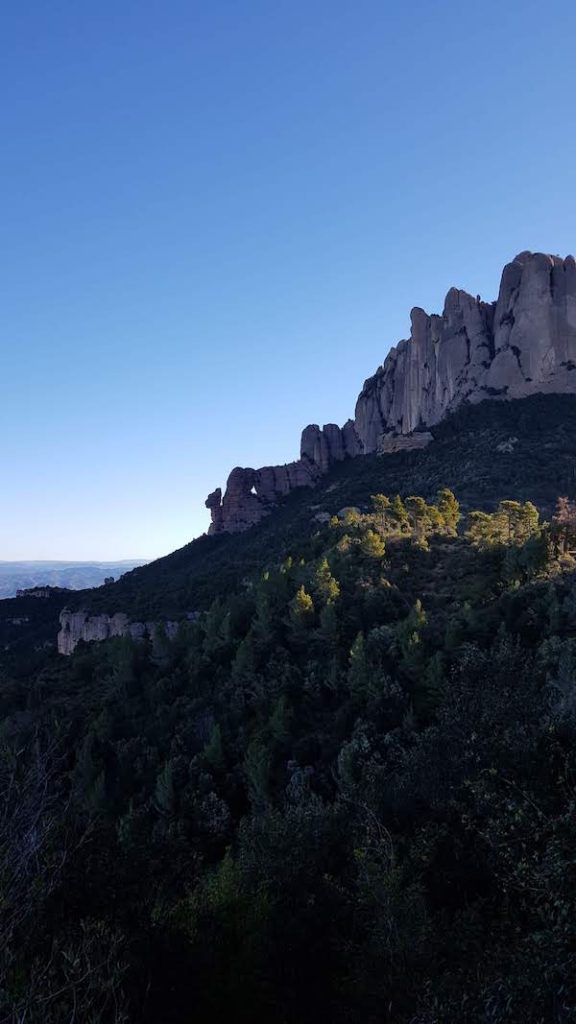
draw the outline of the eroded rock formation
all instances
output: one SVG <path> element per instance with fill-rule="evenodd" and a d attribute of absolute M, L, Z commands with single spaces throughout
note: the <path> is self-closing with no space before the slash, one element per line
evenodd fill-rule
<path fill-rule="evenodd" d="M 310 486 L 338 460 L 372 452 L 386 453 L 427 444 L 420 435 L 465 401 L 477 402 L 487 398 L 520 398 L 537 392 L 576 393 L 576 263 L 573 256 L 561 257 L 523 252 L 504 268 L 497 302 L 487 303 L 453 287 L 447 294 L 442 315 L 428 315 L 418 307 L 411 311 L 411 336 L 390 350 L 382 366 L 365 383 L 356 404 L 355 417 L 340 428 L 333 424 L 306 427 L 302 435 L 300 460 L 284 466 L 232 470 L 224 495 L 217 488 L 205 502 L 213 517 L 210 532 L 238 532 L 258 522 L 271 511 L 278 499 L 297 487 Z"/>
<path fill-rule="evenodd" d="M 153 638 L 161 626 L 169 636 L 175 636 L 179 624 L 175 622 L 154 623 L 131 622 L 126 614 L 118 613 L 111 615 L 103 614 L 90 616 L 84 611 L 71 611 L 65 608 L 60 615 L 60 630 L 57 637 L 57 645 L 58 653 L 69 656 L 80 642 L 102 641 L 117 636 L 130 636 L 134 639 Z"/>
<path fill-rule="evenodd" d="M 576 276 L 576 263 L 573 257 L 562 258 L 524 252 L 504 268 L 497 303 L 487 304 L 455 288 L 448 291 L 443 316 L 429 316 L 420 309 L 412 310 L 412 336 L 391 350 L 381 368 L 366 382 L 356 405 L 355 427 L 365 452 L 376 450 L 381 434 L 391 431 L 406 434 L 424 426 L 432 426 L 465 400 L 476 402 L 488 397 L 518 398 L 537 392 L 576 392 Z"/>
<path fill-rule="evenodd" d="M 322 429 L 316 424 L 307 426 L 302 433 L 300 459 L 284 465 L 269 466 L 258 469 L 236 467 L 230 474 L 223 497 L 220 487 L 211 493 L 206 500 L 206 506 L 211 512 L 212 522 L 209 533 L 239 532 L 257 523 L 273 509 L 278 500 L 298 487 L 311 486 L 336 462 L 361 453 L 361 448 L 351 420 L 342 429 L 335 424 L 327 424 Z"/>

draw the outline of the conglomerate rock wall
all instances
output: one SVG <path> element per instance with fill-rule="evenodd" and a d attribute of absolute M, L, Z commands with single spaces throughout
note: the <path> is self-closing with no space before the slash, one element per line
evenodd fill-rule
<path fill-rule="evenodd" d="M 297 487 L 312 486 L 337 461 L 373 452 L 391 452 L 407 446 L 409 437 L 414 434 L 413 446 L 421 446 L 418 436 L 464 402 L 478 402 L 486 398 L 515 399 L 539 392 L 576 394 L 576 263 L 572 255 L 564 259 L 539 253 L 523 252 L 504 268 L 497 302 L 488 303 L 453 287 L 447 294 L 442 315 L 429 315 L 419 308 L 411 310 L 411 336 L 390 350 L 382 366 L 365 383 L 356 403 L 355 417 L 341 428 L 334 424 L 308 426 L 302 433 L 300 459 L 286 465 L 232 470 L 224 494 L 219 487 L 205 501 L 213 519 L 209 533 L 238 532 L 255 524 L 271 511 L 279 499 Z M 407 438 L 398 446 L 394 438 Z"/>

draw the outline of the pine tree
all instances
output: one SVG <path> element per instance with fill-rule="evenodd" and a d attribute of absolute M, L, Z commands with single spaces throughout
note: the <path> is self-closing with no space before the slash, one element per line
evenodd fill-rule
<path fill-rule="evenodd" d="M 501 541 L 505 543 L 512 543 L 516 538 L 522 513 L 522 507 L 519 502 L 510 500 L 500 501 L 496 515 L 500 529 Z"/>
<path fill-rule="evenodd" d="M 348 681 L 350 689 L 355 696 L 360 696 L 365 694 L 368 687 L 369 679 L 369 673 L 364 634 L 359 632 L 350 650 L 348 676 Z"/>
<path fill-rule="evenodd" d="M 307 625 L 312 622 L 314 615 L 314 603 L 312 598 L 306 591 L 304 585 L 301 585 L 296 595 L 290 603 L 290 616 L 292 621 L 298 625 Z"/>
<path fill-rule="evenodd" d="M 414 708 L 421 715 L 429 715 L 439 703 L 446 688 L 446 680 L 444 669 L 442 652 L 437 651 L 428 662 L 423 672 L 419 673 L 416 683 L 414 694 Z"/>
<path fill-rule="evenodd" d="M 421 644 L 422 638 L 422 632 L 427 620 L 427 616 L 420 599 L 417 599 L 414 605 L 405 619 L 397 626 L 397 635 L 401 651 L 404 658 L 410 658 Z"/>
<path fill-rule="evenodd" d="M 576 502 L 572 502 L 566 497 L 559 497 L 557 500 L 556 509 L 551 524 L 551 530 L 552 538 L 557 548 L 560 553 L 566 553 L 576 545 Z"/>
<path fill-rule="evenodd" d="M 386 549 L 384 542 L 378 533 L 368 528 L 363 534 L 361 539 L 360 548 L 362 553 L 366 558 L 375 559 L 380 559 L 384 557 Z"/>
<path fill-rule="evenodd" d="M 329 602 L 322 610 L 320 614 L 320 622 L 319 637 L 321 641 L 330 652 L 334 651 L 338 648 L 339 630 L 338 618 L 334 602 Z"/>
<path fill-rule="evenodd" d="M 521 507 L 518 528 L 518 534 L 517 539 L 521 542 L 526 542 L 529 538 L 537 536 L 541 533 L 541 528 L 538 510 L 531 501 L 526 501 Z"/>
<path fill-rule="evenodd" d="M 355 529 L 361 524 L 361 515 L 358 509 L 354 507 L 351 507 L 346 509 L 344 516 L 344 523 L 347 528 Z"/>
<path fill-rule="evenodd" d="M 314 577 L 314 589 L 317 595 L 324 604 L 331 604 L 339 597 L 340 591 L 340 587 L 337 581 L 331 573 L 329 563 L 325 556 L 320 562 L 316 570 Z"/>
<path fill-rule="evenodd" d="M 387 531 L 389 513 L 391 508 L 391 501 L 386 495 L 382 494 L 371 495 L 371 499 L 375 515 L 381 532 L 384 533 Z"/>
<path fill-rule="evenodd" d="M 409 528 L 409 520 L 406 508 L 400 496 L 397 493 L 392 502 L 390 512 L 391 518 L 397 531 L 404 532 Z"/>
<path fill-rule="evenodd" d="M 430 513 L 431 509 L 422 497 L 416 496 L 411 496 L 406 499 L 405 505 L 410 525 L 417 541 L 422 542 L 430 530 L 432 525 Z"/>
<path fill-rule="evenodd" d="M 230 615 L 223 604 L 220 598 L 216 598 L 208 610 L 204 618 L 203 623 L 204 639 L 203 646 L 205 654 L 209 656 L 215 656 L 226 647 L 230 639 L 229 626 Z"/>
<path fill-rule="evenodd" d="M 452 536 L 456 535 L 458 526 L 461 516 L 459 503 L 454 494 L 449 488 L 443 488 L 438 493 L 436 506 L 441 517 L 443 527 L 447 534 Z"/>
<path fill-rule="evenodd" d="M 495 516 L 481 511 L 473 511 L 468 514 L 466 536 L 469 541 L 476 546 L 482 548 L 487 548 L 495 544 L 500 542 L 500 530 L 496 522 Z"/>
<path fill-rule="evenodd" d="M 253 635 L 251 631 L 244 638 L 238 646 L 236 652 L 231 669 L 233 679 L 239 679 L 244 677 L 248 677 L 256 673 L 256 658 Z M 253 627 L 256 642 L 264 646 L 272 640 L 272 625 L 265 624 L 262 620 L 256 620 Z"/>

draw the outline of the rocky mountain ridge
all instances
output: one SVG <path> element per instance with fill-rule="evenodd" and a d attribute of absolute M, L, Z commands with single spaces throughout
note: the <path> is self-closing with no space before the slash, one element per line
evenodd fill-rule
<path fill-rule="evenodd" d="M 341 428 L 335 424 L 307 426 L 302 434 L 299 460 L 288 464 L 257 469 L 236 467 L 230 474 L 224 495 L 219 487 L 206 498 L 212 520 L 209 533 L 242 532 L 270 513 L 279 500 L 298 487 L 315 485 L 320 477 L 338 462 L 361 455 L 410 447 L 422 447 L 431 437 L 423 438 L 427 427 L 433 426 L 464 402 L 477 403 L 487 398 L 514 399 L 537 393 L 576 393 L 576 262 L 573 256 L 562 257 L 524 251 L 503 269 L 498 299 L 490 304 L 454 287 L 448 291 L 442 315 L 429 315 L 417 306 L 411 312 L 411 335 L 390 350 L 382 366 L 366 381 L 356 403 L 355 416 Z"/>

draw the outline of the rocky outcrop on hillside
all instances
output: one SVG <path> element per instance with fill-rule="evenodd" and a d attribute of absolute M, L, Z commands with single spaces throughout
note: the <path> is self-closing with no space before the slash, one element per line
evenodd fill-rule
<path fill-rule="evenodd" d="M 258 470 L 237 467 L 230 473 L 224 495 L 219 487 L 207 497 L 206 506 L 211 512 L 212 522 L 209 533 L 239 532 L 257 523 L 273 509 L 279 500 L 298 487 L 311 486 L 336 462 L 360 454 L 361 448 L 351 420 L 342 429 L 335 424 L 327 424 L 322 429 L 316 424 L 307 426 L 302 434 L 300 459 L 289 464 L 264 467 Z"/>
<path fill-rule="evenodd" d="M 429 315 L 419 308 L 412 309 L 410 337 L 390 350 L 382 366 L 365 383 L 356 404 L 355 417 L 340 428 L 333 424 L 306 427 L 302 435 L 300 460 L 284 466 L 232 470 L 224 495 L 219 488 L 205 502 L 212 515 L 211 533 L 242 531 L 269 513 L 279 499 L 297 487 L 310 486 L 335 463 L 349 457 L 375 452 L 384 454 L 429 443 L 419 436 L 464 402 L 478 402 L 486 398 L 515 399 L 539 392 L 576 393 L 576 260 L 524 251 L 504 268 L 497 302 L 488 303 L 454 287 L 448 292 L 442 315 Z"/>
<path fill-rule="evenodd" d="M 102 641 L 113 637 L 128 636 L 136 640 L 148 637 L 153 640 L 159 629 L 163 628 L 169 637 L 175 636 L 179 624 L 175 622 L 154 623 L 131 622 L 125 613 L 90 615 L 84 611 L 71 611 L 65 608 L 60 615 L 60 628 L 57 638 L 58 653 L 69 656 L 80 642 Z"/>
<path fill-rule="evenodd" d="M 420 431 L 408 435 L 394 434 L 383 434 L 376 449 L 377 454 L 391 454 L 402 451 L 408 451 L 421 449 L 427 447 L 433 440 L 433 435 L 428 431 Z"/>

